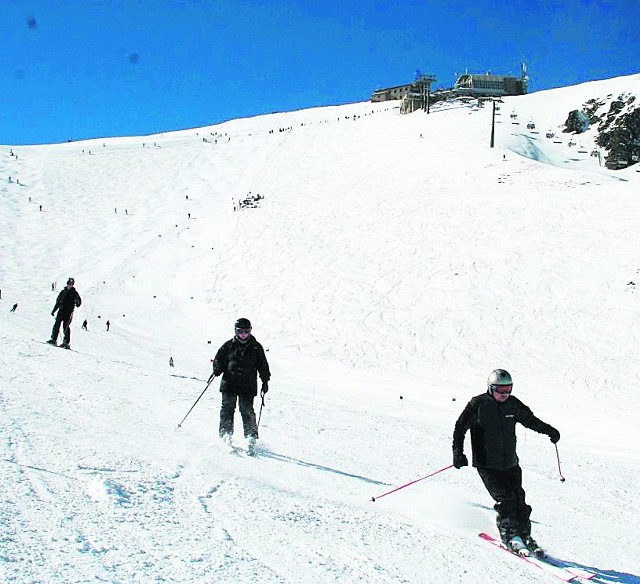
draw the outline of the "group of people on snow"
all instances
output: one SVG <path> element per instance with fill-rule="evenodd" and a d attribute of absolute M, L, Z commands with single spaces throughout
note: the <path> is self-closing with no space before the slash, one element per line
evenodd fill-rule
<path fill-rule="evenodd" d="M 465 435 L 470 430 L 471 440 L 472 464 L 476 469 L 486 489 L 495 502 L 497 526 L 503 543 L 510 549 L 519 553 L 529 550 L 535 552 L 541 550 L 531 535 L 531 506 L 526 503 L 522 480 L 522 471 L 516 451 L 516 424 L 520 424 L 536 432 L 547 435 L 555 445 L 560 439 L 560 431 L 535 416 L 527 405 L 512 395 L 513 383 L 511 375 L 505 369 L 496 369 L 489 375 L 486 391 L 470 400 L 456 421 L 453 436 L 453 466 L 458 470 L 470 464 L 464 452 Z M 217 377 L 221 376 L 220 390 L 221 396 L 219 435 L 222 441 L 230 445 L 234 430 L 235 410 L 239 408 L 249 454 L 254 454 L 257 440 L 259 436 L 254 407 L 254 401 L 258 394 L 258 377 L 261 381 L 260 395 L 263 400 L 269 389 L 270 371 L 264 348 L 253 335 L 251 322 L 246 318 L 239 318 L 234 325 L 234 336 L 219 348 L 213 360 L 213 370 L 206 387 Z M 51 314 L 56 317 L 49 343 L 56 344 L 61 325 L 64 333 L 62 347 L 70 348 L 70 328 L 74 310 L 82 302 L 73 278 L 69 278 L 66 287 L 59 293 Z M 173 367 L 173 356 L 169 364 Z"/>
<path fill-rule="evenodd" d="M 516 423 L 539 433 L 546 434 L 555 445 L 560 439 L 560 431 L 535 416 L 527 405 L 512 395 L 513 383 L 511 375 L 505 369 L 496 369 L 489 375 L 486 392 L 472 398 L 456 420 L 453 436 L 453 465 L 457 470 L 470 464 L 464 452 L 465 435 L 470 430 L 471 438 L 472 462 L 488 492 L 495 502 L 496 520 L 501 539 L 508 548 L 518 553 L 541 553 L 541 549 L 531 535 L 531 506 L 526 503 L 525 492 L 522 486 L 522 471 L 516 451 Z M 213 371 L 208 383 L 218 376 L 222 376 L 220 391 L 222 395 L 220 412 L 219 435 L 223 441 L 230 442 L 234 429 L 235 405 L 239 405 L 245 437 L 248 441 L 250 453 L 254 450 L 258 431 L 253 403 L 257 393 L 257 377 L 261 380 L 261 398 L 268 390 L 270 371 L 263 347 L 252 334 L 252 327 L 249 319 L 241 318 L 235 322 L 235 336 L 220 347 L 213 361 Z"/>

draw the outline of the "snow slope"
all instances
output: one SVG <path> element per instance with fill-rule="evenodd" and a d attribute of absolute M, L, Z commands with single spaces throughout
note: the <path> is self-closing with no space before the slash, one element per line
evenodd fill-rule
<path fill-rule="evenodd" d="M 491 109 L 457 102 L 401 117 L 396 103 L 360 103 L 236 120 L 211 127 L 152 136 L 26 147 L 0 149 L 0 321 L 1 501 L 0 582 L 368 583 L 545 582 L 553 578 L 479 540 L 479 531 L 495 532 L 492 502 L 473 469 L 449 470 L 372 503 L 371 498 L 450 464 L 453 423 L 470 397 L 483 391 L 490 370 L 503 366 L 515 376 L 515 393 L 541 418 L 559 428 L 563 483 L 559 479 L 555 450 L 546 437 L 519 429 L 519 451 L 537 539 L 560 559 L 597 574 L 595 582 L 640 583 L 640 561 L 637 553 L 640 374 L 638 361 L 640 261 L 640 176 L 636 166 L 616 173 L 599 167 L 597 159 L 545 138 L 544 130 L 557 127 L 584 101 L 624 90 L 640 96 L 640 75 L 509 98 L 496 125 L 496 149 L 489 149 Z M 215 349 L 233 335 L 233 321 L 241 315 L 252 319 L 255 335 L 267 349 L 273 378 L 261 413 L 259 457 L 228 454 L 217 441 L 219 397 L 216 381 L 180 427 L 176 427 L 206 386 Z M 74 318 L 71 353 L 47 345 L 55 296 L 71 275 L 84 301 Z M 233 209 L 248 192 L 264 196 L 257 208 Z M 535 120 L 540 135 L 526 129 L 527 120 Z"/>

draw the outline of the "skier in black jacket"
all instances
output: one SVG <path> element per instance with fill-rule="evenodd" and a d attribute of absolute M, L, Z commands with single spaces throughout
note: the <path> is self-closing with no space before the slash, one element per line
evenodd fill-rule
<path fill-rule="evenodd" d="M 70 326 L 72 321 L 74 309 L 81 305 L 81 299 L 79 294 L 74 287 L 75 282 L 73 278 L 68 278 L 66 287 L 59 293 L 54 307 L 51 313 L 52 317 L 58 311 L 52 331 L 51 339 L 47 343 L 56 345 L 61 323 L 63 326 L 64 337 L 63 342 L 60 346 L 70 350 Z"/>
<path fill-rule="evenodd" d="M 532 509 L 525 501 L 525 492 L 522 487 L 522 472 L 516 452 L 516 422 L 539 433 L 548 435 L 554 444 L 561 438 L 558 430 L 537 418 L 527 406 L 511 394 L 513 383 L 510 375 L 506 370 L 496 369 L 489 375 L 487 393 L 473 397 L 467 405 L 456 422 L 453 437 L 453 465 L 458 469 L 469 464 L 464 451 L 464 441 L 467 430 L 471 429 L 472 462 L 489 493 L 496 502 L 497 524 L 503 542 L 513 551 L 543 553 L 531 535 L 530 516 Z"/>
<path fill-rule="evenodd" d="M 244 317 L 235 322 L 235 336 L 223 344 L 217 352 L 213 362 L 213 377 L 222 375 L 220 389 L 222 396 L 220 415 L 219 434 L 226 443 L 230 444 L 234 429 L 234 418 L 236 402 L 238 402 L 244 429 L 244 436 L 248 440 L 249 452 L 253 452 L 258 435 L 258 430 L 253 402 L 257 394 L 257 374 L 262 381 L 261 397 L 267 392 L 270 375 L 269 367 L 263 347 L 251 333 L 252 329 L 250 321 Z"/>

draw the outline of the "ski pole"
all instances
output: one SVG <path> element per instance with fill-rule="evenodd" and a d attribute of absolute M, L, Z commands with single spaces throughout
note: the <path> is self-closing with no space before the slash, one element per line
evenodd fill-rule
<path fill-rule="evenodd" d="M 180 428 L 182 424 L 194 408 L 195 406 L 204 394 L 212 382 L 214 378 L 213 374 L 209 379 L 207 384 L 206 386 L 200 395 L 191 407 L 185 416 L 182 420 L 178 425 L 177 427 Z"/>
<path fill-rule="evenodd" d="M 565 478 L 562 474 L 560 461 L 558 449 L 557 444 L 555 444 L 555 447 L 557 459 L 558 471 L 560 476 L 560 480 L 561 482 L 565 482 Z"/>
<path fill-rule="evenodd" d="M 371 499 L 374 503 L 378 499 L 385 496 L 393 493 L 421 481 L 431 477 L 448 469 L 453 468 L 454 465 L 450 465 L 440 469 L 430 474 L 420 478 L 414 480 L 391 490 Z"/>
<path fill-rule="evenodd" d="M 257 423 L 257 427 L 259 427 L 260 423 L 261 415 L 264 404 L 265 406 L 264 398 L 265 394 L 262 390 L 261 393 L 261 402 L 258 419 Z"/>

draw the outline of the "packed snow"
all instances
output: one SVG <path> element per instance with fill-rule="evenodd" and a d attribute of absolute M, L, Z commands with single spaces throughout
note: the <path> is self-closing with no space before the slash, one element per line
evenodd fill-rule
<path fill-rule="evenodd" d="M 372 502 L 372 498 L 451 465 L 452 426 L 468 399 L 484 391 L 489 372 L 500 366 L 514 375 L 514 394 L 562 433 L 557 452 L 547 437 L 519 428 L 519 452 L 536 538 L 558 560 L 593 575 L 593 582 L 640 584 L 638 545 L 640 443 L 637 423 L 640 412 L 640 174 L 637 165 L 615 173 L 604 168 L 593 152 L 594 128 L 578 138 L 560 132 L 568 113 L 590 99 L 625 92 L 640 96 L 640 74 L 505 99 L 496 118 L 496 148 L 489 148 L 492 110 L 475 102 L 438 104 L 430 111 L 401 116 L 397 102 L 349 104 L 235 120 L 210 127 L 149 136 L 0 149 L 0 491 L 0 582 L 56 583 L 438 583 L 549 582 L 555 578 L 479 539 L 479 532 L 497 533 L 492 502 L 474 469 L 448 469 Z M 247 316 L 267 353 L 273 377 L 260 413 L 258 456 L 227 452 L 218 440 L 218 379 L 177 428 L 207 384 L 215 350 L 231 336 L 235 319 Z M 71 275 L 84 302 L 74 315 L 70 352 L 48 345 L 55 297 Z M 235 444 L 243 445 L 241 420 L 236 416 Z M 545 138 L 550 127 L 562 142 Z M 582 140 L 585 153 L 567 143 Z"/>

